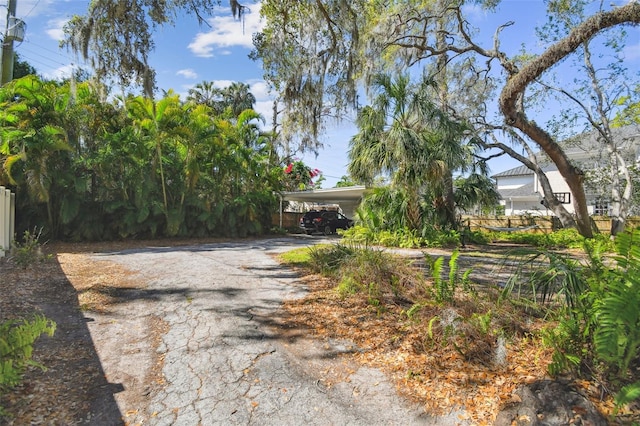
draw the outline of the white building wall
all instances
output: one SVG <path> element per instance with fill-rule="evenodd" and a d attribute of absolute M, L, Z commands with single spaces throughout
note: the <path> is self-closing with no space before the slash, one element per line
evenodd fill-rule
<path fill-rule="evenodd" d="M 513 176 L 504 176 L 496 178 L 496 185 L 498 190 L 516 190 L 508 192 L 514 195 L 514 201 L 506 199 L 500 203 L 505 206 L 505 214 L 533 213 L 539 211 L 545 212 L 547 209 L 543 206 L 528 201 L 532 198 L 529 194 L 519 194 L 517 188 L 524 185 L 533 183 L 534 191 L 543 197 L 543 193 L 537 178 L 534 174 Z M 579 163 L 583 170 L 597 168 L 607 163 L 606 153 L 601 143 L 596 140 L 597 132 L 583 134 L 578 139 L 582 148 L 575 146 L 570 146 L 566 152 L 573 162 Z M 640 161 L 640 139 L 637 127 L 617 130 L 615 136 L 619 141 L 622 154 L 630 164 L 634 161 Z M 568 186 L 558 171 L 549 170 L 545 173 L 554 193 L 559 194 L 566 193 L 571 195 L 563 205 L 569 213 L 575 213 L 573 205 L 573 194 L 571 194 Z M 595 214 L 595 199 L 587 199 L 587 206 L 589 214 Z M 515 172 L 521 173 L 522 170 L 511 169 Z"/>
<path fill-rule="evenodd" d="M 571 192 L 565 180 L 558 171 L 550 171 L 546 173 L 547 177 L 552 188 L 554 193 L 567 192 Z M 543 196 L 542 188 L 537 188 L 538 192 Z"/>
<path fill-rule="evenodd" d="M 566 182 L 562 176 L 558 171 L 549 171 L 545 173 L 554 193 L 569 193 L 569 203 L 565 203 L 563 204 L 566 210 L 571 214 L 575 212 L 573 204 L 573 195 L 570 190 Z M 535 190 L 541 195 L 539 196 L 544 197 L 543 189 L 539 186 Z M 548 210 L 551 215 L 553 213 L 549 210 Z M 544 206 L 539 206 L 542 207 L 544 210 Z"/>

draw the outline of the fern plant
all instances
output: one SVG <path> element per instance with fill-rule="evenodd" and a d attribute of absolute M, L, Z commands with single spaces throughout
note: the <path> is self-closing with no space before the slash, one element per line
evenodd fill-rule
<path fill-rule="evenodd" d="M 45 369 L 45 367 L 37 363 L 32 360 L 33 345 L 37 338 L 43 334 L 52 336 L 55 331 L 56 325 L 53 321 L 48 319 L 41 315 L 37 315 L 30 320 L 10 320 L 0 323 L 0 395 L 19 384 L 23 374 L 27 367 L 33 366 Z M 0 405 L 0 415 L 5 415 L 4 410 Z"/>
<path fill-rule="evenodd" d="M 615 242 L 616 255 L 609 259 L 602 257 L 598 250 L 587 250 L 590 264 L 582 268 L 582 272 L 577 274 L 579 270 L 574 262 L 564 269 L 561 262 L 556 263 L 554 269 L 563 270 L 577 279 L 562 287 L 572 294 L 572 298 L 567 300 L 565 316 L 553 330 L 547 330 L 546 343 L 555 349 L 552 363 L 549 367 L 551 374 L 558 374 L 570 370 L 578 372 L 585 366 L 591 371 L 600 370 L 604 375 L 601 380 L 610 381 L 612 389 L 620 389 L 614 399 L 618 408 L 640 397 L 640 384 L 632 367 L 640 357 L 640 227 L 617 235 Z M 583 281 L 588 285 L 582 294 L 575 291 L 582 288 Z"/>
<path fill-rule="evenodd" d="M 593 337 L 596 351 L 600 358 L 615 365 L 621 378 L 625 376 L 632 361 L 638 357 L 640 349 L 640 228 L 636 230 L 619 234 L 616 239 L 616 267 L 604 272 L 604 280 L 607 288 L 602 298 L 595 300 L 594 307 L 594 316 L 596 320 L 596 326 Z"/>
<path fill-rule="evenodd" d="M 444 257 L 439 257 L 432 261 L 430 265 L 436 293 L 436 301 L 440 302 L 445 300 L 446 294 L 446 288 L 447 282 L 442 279 L 442 273 L 444 261 Z M 432 259 L 428 256 L 426 256 L 427 259 Z"/>
<path fill-rule="evenodd" d="M 431 270 L 433 280 L 434 284 L 436 301 L 439 303 L 452 301 L 457 287 L 459 283 L 463 284 L 465 290 L 471 291 L 471 287 L 469 284 L 469 277 L 471 269 L 465 271 L 461 279 L 459 272 L 459 250 L 455 249 L 452 253 L 448 263 L 449 268 L 448 279 L 443 279 L 444 257 L 439 257 L 434 260 L 426 253 L 425 258 Z"/>
<path fill-rule="evenodd" d="M 635 400 L 640 398 L 640 382 L 637 382 L 630 385 L 624 386 L 616 396 L 615 399 L 616 409 L 625 405 Z"/>

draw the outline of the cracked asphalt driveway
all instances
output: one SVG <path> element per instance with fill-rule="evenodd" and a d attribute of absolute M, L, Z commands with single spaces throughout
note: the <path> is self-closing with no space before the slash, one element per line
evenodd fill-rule
<path fill-rule="evenodd" d="M 394 386 L 378 370 L 351 365 L 339 354 L 357 350 L 349 341 L 314 341 L 301 330 L 291 330 L 281 321 L 279 308 L 284 299 L 304 296 L 304 286 L 293 271 L 278 264 L 271 254 L 327 240 L 319 237 L 288 237 L 176 247 L 158 247 L 92 254 L 92 260 L 111 262 L 129 270 L 139 285 L 121 289 L 117 292 L 118 301 L 108 313 L 86 313 L 89 328 L 108 381 L 120 389 L 115 398 L 125 424 L 184 425 L 238 424 L 243 425 L 311 425 L 410 424 L 447 425 L 456 423 L 455 412 L 448 418 L 431 418 L 417 405 L 408 403 L 396 394 Z"/>

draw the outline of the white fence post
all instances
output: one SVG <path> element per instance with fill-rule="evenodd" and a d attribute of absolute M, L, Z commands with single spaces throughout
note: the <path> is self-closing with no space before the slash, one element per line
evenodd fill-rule
<path fill-rule="evenodd" d="M 11 249 L 11 246 L 14 242 L 15 236 L 16 238 L 15 231 L 15 220 L 16 198 L 16 194 L 10 191 L 10 196 L 9 219 L 9 249 Z"/>
<path fill-rule="evenodd" d="M 6 252 L 10 250 L 13 237 L 15 230 L 15 195 L 8 189 L 0 185 L 0 257 L 4 257 Z"/>

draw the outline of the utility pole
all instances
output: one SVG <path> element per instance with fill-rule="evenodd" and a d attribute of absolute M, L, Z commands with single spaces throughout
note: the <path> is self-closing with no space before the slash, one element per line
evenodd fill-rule
<path fill-rule="evenodd" d="M 13 79 L 14 53 L 13 44 L 14 40 L 19 42 L 23 40 L 25 31 L 24 22 L 15 17 L 17 5 L 17 0 L 8 0 L 6 26 L 4 37 L 2 44 L 2 52 L 0 58 L 1 65 L 0 80 L 0 86 L 5 84 Z"/>

